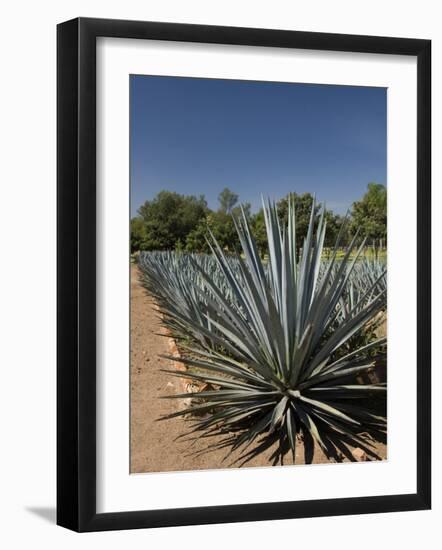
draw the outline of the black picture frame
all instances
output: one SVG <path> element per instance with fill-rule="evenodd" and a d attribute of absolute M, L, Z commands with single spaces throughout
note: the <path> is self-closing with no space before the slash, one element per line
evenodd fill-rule
<path fill-rule="evenodd" d="M 57 345 L 57 523 L 76 532 L 265 520 L 419 510 L 429 509 L 431 505 L 431 391 L 430 356 L 431 198 L 431 40 L 333 34 L 150 22 L 80 18 L 58 24 L 57 131 L 58 228 L 57 301 L 58 330 Z M 417 57 L 417 322 L 417 493 L 366 497 L 234 505 L 108 513 L 96 513 L 96 189 L 96 37 L 111 37 L 189 42 L 403 55 Z"/>

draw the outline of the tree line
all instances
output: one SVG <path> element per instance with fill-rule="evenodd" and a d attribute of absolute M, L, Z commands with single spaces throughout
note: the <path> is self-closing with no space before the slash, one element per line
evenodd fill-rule
<path fill-rule="evenodd" d="M 131 253 L 143 250 L 176 250 L 201 253 L 210 251 L 206 238 L 209 228 L 222 248 L 232 253 L 240 247 L 233 220 L 244 210 L 249 219 L 251 228 L 260 252 L 263 256 L 268 252 L 263 208 L 252 215 L 250 203 L 239 205 L 239 195 L 225 187 L 218 196 L 219 207 L 215 210 L 210 209 L 204 196 L 185 195 L 165 190 L 158 193 L 152 200 L 148 200 L 138 209 L 137 216 L 131 219 Z M 354 202 L 349 213 L 349 218 L 341 232 L 345 217 L 328 210 L 326 214 L 327 226 L 325 247 L 333 247 L 341 230 L 340 244 L 345 247 L 358 229 L 361 237 L 367 237 L 367 245 L 382 249 L 386 247 L 387 229 L 387 195 L 385 186 L 377 183 L 368 183 L 366 194 L 358 201 Z M 287 219 L 289 196 L 294 198 L 299 240 L 300 244 L 306 234 L 314 197 L 309 193 L 290 193 L 277 202 L 278 213 L 282 223 Z M 319 215 L 320 206 L 316 205 L 315 215 Z"/>

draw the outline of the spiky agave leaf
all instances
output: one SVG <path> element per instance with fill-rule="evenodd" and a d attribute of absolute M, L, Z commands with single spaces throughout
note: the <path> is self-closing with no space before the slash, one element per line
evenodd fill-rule
<path fill-rule="evenodd" d="M 229 291 L 229 297 L 196 261 L 192 267 L 200 274 L 203 284 L 191 285 L 203 306 L 201 313 L 210 326 L 183 310 L 178 313 L 180 328 L 198 344 L 184 362 L 192 367 L 185 376 L 210 383 L 218 389 L 204 393 L 204 401 L 197 409 L 206 415 L 194 419 L 191 433 L 197 436 L 218 437 L 212 448 L 230 448 L 230 452 L 240 450 L 243 463 L 276 444 L 272 459 L 274 464 L 290 451 L 295 456 L 296 435 L 302 435 L 307 462 L 313 459 L 313 441 L 332 460 L 340 460 L 341 453 L 351 458 L 347 446 L 359 446 L 375 457 L 370 448 L 372 438 L 382 440 L 385 436 L 385 385 L 355 385 L 355 377 L 373 366 L 367 350 L 385 345 L 385 338 L 345 353 L 340 353 L 350 339 L 361 331 L 385 306 L 386 290 L 379 289 L 377 280 L 371 283 L 346 316 L 340 315 L 340 302 L 347 292 L 358 255 L 350 259 L 356 236 L 342 260 L 337 261 L 338 241 L 331 259 L 321 273 L 321 261 L 326 225 L 323 210 L 316 224 L 313 205 L 309 228 L 303 243 L 300 259 L 296 260 L 296 225 L 294 204 L 290 202 L 287 226 L 281 227 L 275 204 L 264 204 L 266 228 L 269 247 L 269 262 L 267 268 L 261 259 L 245 214 L 236 224 L 242 250 L 234 267 L 212 235 L 209 243 L 221 277 Z M 192 408 L 176 412 L 166 418 L 187 414 Z"/>
<path fill-rule="evenodd" d="M 227 300 L 232 301 L 230 289 L 219 270 L 215 259 L 211 256 L 204 254 L 185 254 L 168 251 L 141 252 L 138 262 L 142 273 L 142 284 L 156 300 L 160 306 L 164 321 L 176 337 L 184 337 L 188 336 L 186 329 L 187 323 L 181 319 L 192 319 L 197 324 L 213 332 L 215 330 L 205 312 L 210 295 L 202 277 L 201 271 L 215 283 L 217 288 Z M 203 345 L 210 345 L 210 340 L 202 335 L 194 335 L 197 341 Z M 233 270 L 236 271 L 236 258 L 229 257 L 229 261 Z"/>

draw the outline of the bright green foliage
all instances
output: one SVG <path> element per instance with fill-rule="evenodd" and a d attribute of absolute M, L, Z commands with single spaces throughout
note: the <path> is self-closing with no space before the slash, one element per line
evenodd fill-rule
<path fill-rule="evenodd" d="M 202 219 L 195 229 L 188 234 L 186 241 L 186 251 L 191 252 L 195 252 L 210 253 L 210 247 L 207 238 L 209 230 L 222 249 L 229 252 L 234 252 L 238 250 L 240 246 L 239 238 L 235 226 L 234 218 L 238 218 L 241 214 L 241 207 L 234 207 L 230 214 L 221 209 L 215 212 L 210 212 L 205 219 Z M 250 214 L 250 204 L 246 203 L 242 208 L 248 217 Z"/>
<path fill-rule="evenodd" d="M 235 251 L 240 243 L 231 215 L 238 216 L 240 209 L 237 205 L 238 195 L 226 187 L 219 195 L 219 208 L 215 211 L 209 209 L 203 196 L 198 197 L 182 195 L 167 191 L 161 191 L 152 200 L 144 202 L 131 224 L 131 249 L 133 253 L 139 250 L 184 250 L 191 252 L 208 253 L 209 249 L 206 239 L 208 229 L 210 229 L 223 250 Z M 339 232 L 341 247 L 347 246 L 356 230 L 368 237 L 367 244 L 374 256 L 378 256 L 378 248 L 386 249 L 386 190 L 384 186 L 376 184 L 369 184 L 367 193 L 361 200 L 353 204 L 351 223 L 344 224 L 344 218 L 330 211 L 326 211 L 327 231 L 324 243 L 324 255 L 328 255 L 334 246 Z M 299 194 L 292 192 L 277 202 L 277 207 L 280 223 L 284 225 L 287 221 L 289 200 L 294 201 L 297 220 L 297 232 L 299 237 L 304 237 L 307 233 L 314 197 L 309 193 Z M 248 204 L 247 212 L 250 217 L 250 225 L 259 251 L 264 258 L 268 252 L 268 247 L 264 215 L 262 208 L 252 215 Z M 319 219 L 319 207 L 315 205 L 315 230 Z M 302 239 L 298 238 L 297 255 L 302 244 Z"/>
<path fill-rule="evenodd" d="M 346 218 L 337 214 L 334 214 L 330 211 L 326 211 L 325 215 L 327 224 L 327 230 L 324 242 L 324 246 L 326 247 L 328 252 L 333 249 L 339 234 L 340 236 L 340 243 L 341 247 L 347 246 L 350 241 L 349 229 L 348 224 Z"/>
<path fill-rule="evenodd" d="M 255 215 L 251 217 L 250 223 L 252 232 L 254 236 L 257 248 L 263 259 L 268 253 L 268 247 L 266 227 L 265 220 L 264 210 L 261 208 Z"/>
<path fill-rule="evenodd" d="M 387 235 L 387 191 L 385 186 L 375 183 L 368 184 L 367 192 L 361 200 L 354 203 L 352 210 L 352 225 L 354 230 L 359 229 L 367 238 L 368 244 L 371 244 L 373 240 L 383 240 L 385 246 Z"/>
<path fill-rule="evenodd" d="M 296 218 L 296 225 L 297 235 L 306 236 L 310 223 L 312 209 L 314 206 L 314 214 L 316 225 L 318 221 L 317 216 L 320 209 L 316 203 L 312 194 L 307 192 L 302 194 L 292 192 L 277 202 L 277 210 L 280 222 L 284 227 L 288 222 L 290 204 L 294 205 Z M 298 250 L 302 245 L 302 241 L 298 239 Z"/>
<path fill-rule="evenodd" d="M 291 199 L 294 203 L 297 222 L 298 246 L 297 254 L 302 244 L 302 239 L 307 233 L 309 225 L 311 211 L 314 199 L 310 193 L 305 193 L 301 195 L 295 193 L 291 193 L 277 203 L 278 216 L 282 225 L 287 224 L 288 208 L 288 203 Z M 335 245 L 338 234 L 340 234 L 340 239 L 341 247 L 349 243 L 349 228 L 345 218 L 330 211 L 325 211 L 325 217 L 327 224 L 327 230 L 324 242 L 324 255 L 326 256 Z M 250 218 L 251 229 L 257 245 L 262 257 L 266 256 L 268 252 L 268 246 L 264 212 L 262 208 Z M 319 220 L 319 207 L 315 207 L 315 228 Z"/>
<path fill-rule="evenodd" d="M 201 252 L 208 253 L 210 249 L 207 239 L 208 232 L 211 231 L 216 237 L 221 247 L 226 250 L 233 252 L 239 247 L 239 241 L 232 216 L 224 211 L 219 211 L 208 214 L 207 218 L 203 219 L 193 231 L 188 236 L 186 242 L 186 250 L 190 252 Z"/>
<path fill-rule="evenodd" d="M 381 284 L 383 271 L 361 290 L 352 294 L 353 303 L 348 307 L 349 288 L 354 284 L 358 257 L 351 254 L 356 238 L 350 243 L 342 259 L 337 260 L 339 239 L 330 258 L 324 265 L 323 249 L 326 232 L 325 212 L 320 213 L 319 221 L 315 223 L 316 205 L 312 204 L 307 234 L 299 247 L 297 240 L 294 200 L 289 200 L 287 206 L 287 224 L 281 224 L 276 205 L 266 204 L 264 210 L 269 255 L 268 262 L 262 261 L 246 215 L 235 223 L 242 253 L 233 259 L 227 255 L 212 234 L 209 240 L 212 259 L 200 261 L 189 255 L 184 261 L 189 267 L 186 274 L 181 267 L 173 276 L 155 268 L 155 259 L 142 263 L 147 287 L 151 290 L 157 286 L 156 296 L 168 322 L 183 339 L 182 347 L 188 353 L 182 360 L 191 368 L 185 376 L 212 384 L 215 389 L 194 394 L 204 403 L 172 414 L 167 418 L 198 412 L 204 416 L 193 416 L 189 437 L 218 437 L 212 447 L 239 451 L 241 464 L 271 447 L 274 465 L 290 452 L 294 460 L 297 441 L 302 436 L 306 462 L 312 461 L 315 443 L 332 460 L 353 459 L 349 447 L 361 447 L 373 458 L 372 440 L 385 440 L 385 384 L 360 385 L 355 378 L 372 367 L 377 354 L 385 344 L 385 338 L 349 349 L 349 341 L 362 332 L 386 307 L 386 291 Z M 191 393 L 170 398 L 190 398 Z M 204 264 L 216 261 L 216 268 Z M 180 376 L 176 371 L 168 371 L 171 375 Z"/>
<path fill-rule="evenodd" d="M 152 201 L 147 201 L 140 207 L 138 212 L 144 226 L 144 239 L 141 248 L 143 250 L 161 250 L 174 249 L 179 242 L 184 243 L 188 235 L 206 215 L 208 210 L 204 197 L 187 196 L 167 191 L 160 191 Z"/>
<path fill-rule="evenodd" d="M 145 234 L 145 229 L 143 221 L 140 217 L 136 217 L 131 219 L 130 229 L 131 233 L 131 254 L 141 249 L 145 240 L 146 235 Z"/>

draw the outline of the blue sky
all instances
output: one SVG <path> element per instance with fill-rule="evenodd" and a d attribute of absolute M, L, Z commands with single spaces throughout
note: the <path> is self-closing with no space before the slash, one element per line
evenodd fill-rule
<path fill-rule="evenodd" d="M 253 212 L 259 208 L 262 195 L 278 199 L 290 191 L 315 193 L 318 200 L 323 201 L 336 213 L 343 213 L 363 195 L 369 182 L 386 183 L 386 89 L 378 88 L 167 77 L 132 75 L 130 79 L 131 118 L 130 125 L 131 215 L 135 215 L 140 205 L 163 189 L 194 195 L 204 194 L 211 208 L 218 208 L 217 196 L 225 186 L 240 195 L 240 202 L 251 202 Z"/>

